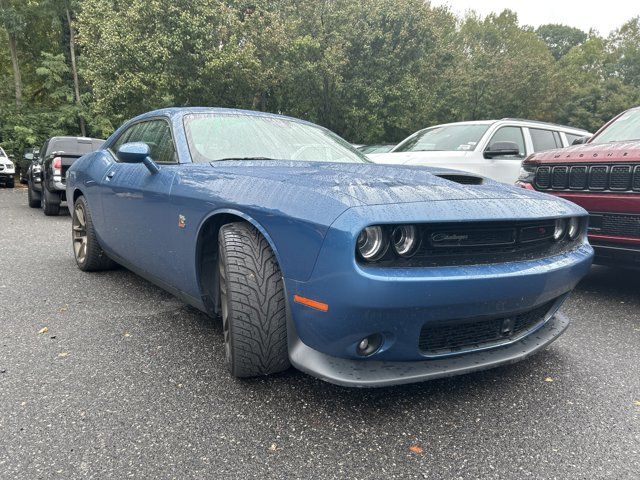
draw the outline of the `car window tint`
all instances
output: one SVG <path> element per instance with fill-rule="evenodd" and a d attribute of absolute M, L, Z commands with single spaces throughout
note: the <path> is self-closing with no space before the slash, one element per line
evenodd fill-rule
<path fill-rule="evenodd" d="M 121 135 L 113 145 L 112 149 L 116 151 L 123 143 L 138 142 L 146 143 L 150 148 L 151 152 L 151 158 L 160 163 L 176 163 L 177 159 L 170 128 L 167 122 L 163 120 L 155 120 L 135 124 Z"/>
<path fill-rule="evenodd" d="M 538 152 L 557 148 L 562 147 L 562 144 L 557 141 L 554 131 L 534 128 L 528 128 L 531 136 L 533 147 L 534 152 Z"/>
<path fill-rule="evenodd" d="M 565 133 L 565 135 L 567 139 L 568 145 L 572 145 L 574 141 L 578 139 L 583 137 L 585 135 L 578 135 L 567 133 Z"/>
<path fill-rule="evenodd" d="M 518 145 L 519 151 L 518 156 L 501 156 L 500 159 L 520 159 L 524 157 L 526 152 L 523 133 L 521 127 L 502 127 L 498 129 L 489 142 L 489 146 L 497 142 L 512 142 Z"/>

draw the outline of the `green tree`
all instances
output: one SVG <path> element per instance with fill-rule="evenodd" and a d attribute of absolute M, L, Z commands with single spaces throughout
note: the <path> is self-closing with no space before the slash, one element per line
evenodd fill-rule
<path fill-rule="evenodd" d="M 574 47 L 583 44 L 587 39 L 588 35 L 580 29 L 560 24 L 546 24 L 536 28 L 536 33 L 548 46 L 556 60 L 558 60 L 565 55 Z"/>

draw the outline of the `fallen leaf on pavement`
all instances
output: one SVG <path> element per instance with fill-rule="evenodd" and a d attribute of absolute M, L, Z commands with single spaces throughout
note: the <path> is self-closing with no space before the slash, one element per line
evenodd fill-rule
<path fill-rule="evenodd" d="M 549 377 L 546 377 L 544 381 L 547 382 L 552 382 L 554 381 L 553 378 Z"/>
<path fill-rule="evenodd" d="M 123 335 L 125 337 L 130 337 L 131 335 L 129 332 L 125 331 Z"/>
<path fill-rule="evenodd" d="M 412 445 L 409 448 L 410 451 L 416 454 L 422 454 L 423 452 L 424 451 L 422 447 L 416 444 Z"/>
<path fill-rule="evenodd" d="M 58 357 L 63 358 L 64 358 L 70 355 L 70 352 L 62 352 L 58 354 Z"/>
<path fill-rule="evenodd" d="M 274 442 L 269 448 L 269 451 L 275 452 L 277 450 L 277 446 Z"/>
<path fill-rule="evenodd" d="M 47 326 L 44 327 L 38 331 L 38 334 L 43 334 L 48 332 L 49 330 Z"/>
<path fill-rule="evenodd" d="M 640 401 L 636 400 L 635 402 L 634 400 L 634 404 L 636 407 L 640 407 Z"/>
<path fill-rule="evenodd" d="M 59 309 L 59 313 L 63 313 L 67 311 L 68 309 L 68 305 L 65 304 L 64 306 Z"/>

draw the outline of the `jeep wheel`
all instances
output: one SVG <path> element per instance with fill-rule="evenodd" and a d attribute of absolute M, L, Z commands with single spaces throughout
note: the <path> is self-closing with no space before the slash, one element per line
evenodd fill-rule
<path fill-rule="evenodd" d="M 41 193 L 36 191 L 32 188 L 32 186 L 31 182 L 28 182 L 28 203 L 29 207 L 34 208 L 40 208 L 41 206 Z"/>
<path fill-rule="evenodd" d="M 116 264 L 105 253 L 102 249 L 97 239 L 93 225 L 90 211 L 84 196 L 80 196 L 75 202 L 72 217 L 72 233 L 73 249 L 76 262 L 79 268 L 84 271 L 90 271 L 105 270 L 114 268 Z"/>
<path fill-rule="evenodd" d="M 44 184 L 42 187 L 42 205 L 45 216 L 55 216 L 59 215 L 60 209 L 60 203 L 61 201 L 60 194 L 50 192 Z"/>
<path fill-rule="evenodd" d="M 247 377 L 270 374 L 284 371 L 290 367 L 288 352 L 285 301 L 282 275 L 275 256 L 266 240 L 254 227 L 246 223 L 239 222 L 225 225 L 219 231 L 219 255 L 218 264 L 219 270 L 220 308 L 222 318 L 226 361 L 232 375 L 236 377 Z"/>

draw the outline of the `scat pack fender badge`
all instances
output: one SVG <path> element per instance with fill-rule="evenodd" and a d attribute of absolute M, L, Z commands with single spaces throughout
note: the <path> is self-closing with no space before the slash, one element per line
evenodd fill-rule
<path fill-rule="evenodd" d="M 186 218 L 184 215 L 180 214 L 179 213 L 178 220 L 178 227 L 182 229 L 184 229 L 186 226 Z"/>

